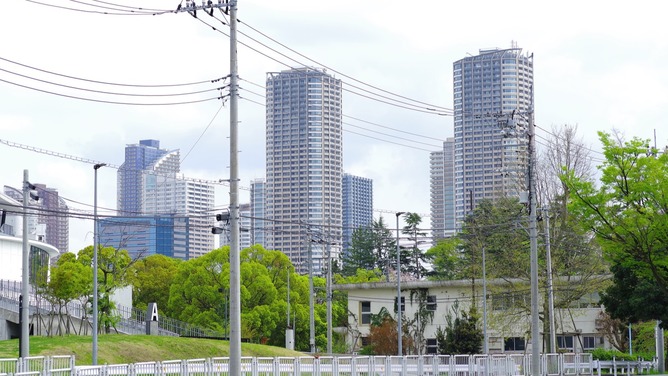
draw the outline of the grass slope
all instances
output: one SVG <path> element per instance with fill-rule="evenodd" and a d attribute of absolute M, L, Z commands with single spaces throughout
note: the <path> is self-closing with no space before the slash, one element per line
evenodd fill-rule
<path fill-rule="evenodd" d="M 217 357 L 224 357 L 229 355 L 229 343 L 225 341 L 206 339 L 160 336 L 136 335 L 98 335 L 98 364 L 118 364 L 153 361 L 160 361 L 180 359 L 191 359 Z M 92 336 L 64 336 L 62 337 L 30 337 L 30 356 L 57 355 L 75 355 L 76 365 L 90 365 L 92 361 Z M 277 347 L 242 343 L 242 356 L 265 357 L 288 356 L 302 356 L 306 354 Z M 0 358 L 18 358 L 19 341 L 15 340 L 0 341 Z"/>

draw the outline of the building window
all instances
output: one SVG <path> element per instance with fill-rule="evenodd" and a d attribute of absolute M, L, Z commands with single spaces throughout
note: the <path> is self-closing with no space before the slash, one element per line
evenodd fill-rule
<path fill-rule="evenodd" d="M 361 314 L 361 324 L 365 325 L 369 325 L 371 322 L 371 302 L 367 301 L 361 301 L 360 304 L 361 310 L 360 308 Z"/>
<path fill-rule="evenodd" d="M 435 295 L 429 295 L 431 296 L 427 296 L 427 300 L 426 309 L 427 311 L 434 312 L 437 310 L 437 306 L 436 297 Z"/>
<path fill-rule="evenodd" d="M 561 349 L 573 350 L 573 336 L 557 336 L 557 346 L 560 350 Z"/>
<path fill-rule="evenodd" d="M 525 339 L 521 337 L 509 337 L 504 340 L 504 351 L 524 351 L 526 347 L 525 344 Z"/>
<path fill-rule="evenodd" d="M 401 299 L 401 311 L 402 313 L 405 312 L 405 297 L 402 296 Z M 395 313 L 397 310 L 397 299 L 395 296 L 394 301 L 394 307 Z"/>
<path fill-rule="evenodd" d="M 583 349 L 586 350 L 591 350 L 596 348 L 596 337 L 592 336 L 584 336 L 583 339 Z"/>
<path fill-rule="evenodd" d="M 437 354 L 438 352 L 438 346 L 436 338 L 428 338 L 426 341 L 426 354 Z"/>

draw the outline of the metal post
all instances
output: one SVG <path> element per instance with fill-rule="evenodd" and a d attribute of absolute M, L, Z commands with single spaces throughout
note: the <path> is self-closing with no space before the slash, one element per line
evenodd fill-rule
<path fill-rule="evenodd" d="M 397 269 L 397 311 L 398 351 L 398 355 L 401 356 L 403 355 L 402 339 L 402 323 L 401 300 L 401 259 L 400 255 L 399 234 L 399 217 L 406 212 L 395 212 L 396 220 L 396 243 L 397 261 L 396 265 Z"/>
<path fill-rule="evenodd" d="M 550 337 L 549 352 L 556 353 L 556 329 L 554 311 L 554 295 L 553 288 L 552 269 L 551 256 L 550 233 L 549 210 L 548 208 L 543 208 L 545 223 L 545 239 L 546 259 L 547 277 L 548 309 Z"/>
<path fill-rule="evenodd" d="M 315 334 L 314 311 L 314 299 L 313 270 L 313 257 L 312 252 L 311 239 L 309 239 L 308 246 L 308 271 L 309 293 L 309 328 L 310 337 L 309 335 L 310 353 L 316 353 L 315 340 Z"/>
<path fill-rule="evenodd" d="M 240 274 L 239 209 L 238 186 L 239 182 L 238 171 L 239 167 L 238 158 L 238 94 L 237 39 L 237 0 L 229 0 L 230 51 L 230 216 L 231 235 L 230 244 L 230 365 L 230 375 L 241 375 L 241 318 L 240 295 Z"/>
<path fill-rule="evenodd" d="M 327 259 L 328 263 L 327 278 L 327 328 L 327 354 L 332 355 L 332 291 L 331 287 L 332 281 L 332 275 L 331 270 L 332 266 L 331 253 L 331 243 L 328 237 L 327 241 Z M 328 236 L 329 238 L 329 228 L 328 230 Z"/>
<path fill-rule="evenodd" d="M 531 339 L 532 343 L 531 372 L 532 376 L 540 376 L 540 342 L 539 314 L 538 263 L 537 238 L 537 230 L 536 207 L 537 207 L 535 173 L 535 164 L 536 160 L 535 143 L 534 115 L 533 110 L 533 89 L 532 91 L 532 101 L 531 108 L 529 112 L 529 122 L 528 126 L 529 144 L 529 197 L 530 203 L 529 224 L 530 246 L 530 259 L 531 265 L 530 269 L 531 291 Z"/>
<path fill-rule="evenodd" d="M 482 275 L 483 283 L 483 335 L 484 336 L 483 351 L 484 354 L 488 354 L 488 346 L 489 338 L 488 340 L 487 321 L 487 292 L 486 269 L 486 252 L 484 246 L 482 249 L 482 267 L 483 271 Z"/>
<path fill-rule="evenodd" d="M 25 357 L 29 356 L 29 309 L 30 305 L 29 290 L 29 253 L 30 249 L 28 237 L 28 216 L 29 186 L 29 176 L 27 168 L 23 173 L 23 225 L 22 274 L 21 294 L 23 301 L 20 314 L 21 327 L 20 340 L 20 357 Z"/>
<path fill-rule="evenodd" d="M 93 239 L 94 243 L 93 250 L 93 317 L 92 342 L 92 364 L 97 366 L 98 356 L 98 325 L 99 327 L 98 319 L 99 315 L 98 286 L 98 263 L 99 241 L 97 209 L 97 181 L 98 169 L 106 165 L 104 162 L 93 166 L 94 170 L 94 230 Z"/>
<path fill-rule="evenodd" d="M 655 327 L 656 333 L 656 353 L 658 365 L 657 371 L 661 374 L 665 373 L 665 367 L 664 344 L 664 332 L 660 325 L 661 325 L 661 321 L 657 319 L 656 324 L 656 329 Z"/>

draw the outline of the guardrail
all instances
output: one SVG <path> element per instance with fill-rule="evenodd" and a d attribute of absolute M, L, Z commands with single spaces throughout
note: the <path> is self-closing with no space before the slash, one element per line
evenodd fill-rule
<path fill-rule="evenodd" d="M 594 368 L 597 369 L 597 375 L 600 376 L 603 374 L 610 374 L 614 376 L 621 375 L 641 374 L 648 373 L 657 367 L 657 360 L 647 361 L 641 359 L 634 361 L 621 361 L 614 359 L 606 361 L 598 360 L 594 360 Z"/>
<path fill-rule="evenodd" d="M 30 290 L 30 314 L 47 315 L 65 313 L 71 317 L 88 322 L 89 327 L 92 327 L 91 307 L 83 304 L 79 301 L 69 301 L 66 307 L 59 307 L 41 296 L 36 295 L 31 285 Z M 162 315 L 158 325 L 158 335 L 218 338 L 224 338 L 225 334 L 212 330 L 202 328 L 177 320 Z M 127 307 L 118 305 L 112 314 L 121 317 L 116 329 L 120 332 L 126 334 L 146 334 L 146 312 L 133 307 Z M 21 282 L 15 281 L 0 280 L 0 308 L 4 308 L 18 313 L 18 300 L 21 293 Z"/>
<path fill-rule="evenodd" d="M 531 373 L 530 364 L 531 356 L 520 354 L 498 354 L 494 355 L 466 355 L 386 356 L 338 356 L 316 357 L 311 356 L 295 357 L 241 357 L 241 376 L 294 376 L 311 375 L 346 376 L 386 375 L 419 376 L 527 376 Z M 74 357 L 68 356 L 59 357 L 36 357 L 16 359 L 0 359 L 0 376 L 173 376 L 229 376 L 229 358 L 225 357 L 214 358 L 90 366 L 74 366 Z M 597 374 L 601 372 L 599 367 L 607 364 L 592 360 L 591 354 L 544 354 L 541 358 L 541 375 L 546 376 L 551 374 L 580 376 Z M 546 367 L 550 362 L 555 368 Z"/>

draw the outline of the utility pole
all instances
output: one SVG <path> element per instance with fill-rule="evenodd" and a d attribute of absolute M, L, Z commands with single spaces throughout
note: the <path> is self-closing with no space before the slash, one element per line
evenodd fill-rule
<path fill-rule="evenodd" d="M 314 312 L 314 296 L 313 273 L 313 262 L 312 247 L 311 245 L 312 239 L 308 239 L 308 255 L 309 295 L 309 318 L 310 334 L 309 338 L 310 350 L 311 354 L 316 352 L 315 343 L 315 335 Z M 307 234 L 308 237 L 308 231 Z"/>
<path fill-rule="evenodd" d="M 229 15 L 230 41 L 229 45 L 230 53 L 230 146 L 230 178 L 229 182 L 230 192 L 230 313 L 230 328 L 229 349 L 230 363 L 229 374 L 238 376 L 241 372 L 241 318 L 240 295 L 240 250 L 239 237 L 240 233 L 239 220 L 239 202 L 238 193 L 239 189 L 238 134 L 238 97 L 239 93 L 238 80 L 237 51 L 237 0 L 218 0 L 217 4 L 204 2 L 201 6 L 196 5 L 194 0 L 186 0 L 185 7 L 180 5 L 175 12 L 189 12 L 193 17 L 197 17 L 197 9 L 212 15 L 215 8 L 221 9 L 226 8 Z"/>
<path fill-rule="evenodd" d="M 23 238 L 22 259 L 22 266 L 21 305 L 20 320 L 21 324 L 19 357 L 25 358 L 29 356 L 29 309 L 30 305 L 29 290 L 29 256 L 28 221 L 28 206 L 30 186 L 28 169 L 23 171 L 23 229 L 22 234 Z"/>
<path fill-rule="evenodd" d="M 548 208 L 543 208 L 543 210 L 545 221 L 545 241 L 546 257 L 548 301 L 549 326 L 550 334 L 549 352 L 554 353 L 556 352 L 556 329 L 554 313 L 554 297 L 553 288 L 552 269 L 551 256 L 550 233 L 549 210 Z"/>
<path fill-rule="evenodd" d="M 327 242 L 327 263 L 328 261 L 327 270 L 326 290 L 327 308 L 327 354 L 330 355 L 332 354 L 332 290 L 331 286 L 332 282 L 332 276 L 331 267 L 332 269 L 331 251 L 330 226 L 329 228 L 330 222 L 328 217 Z"/>
<path fill-rule="evenodd" d="M 540 345 L 539 314 L 538 267 L 537 234 L 537 219 L 536 212 L 537 206 L 535 172 L 536 153 L 535 148 L 535 137 L 533 93 L 533 86 L 531 89 L 531 103 L 529 111 L 528 133 L 529 139 L 529 199 L 530 206 L 529 221 L 530 249 L 530 260 L 531 264 L 530 271 L 531 295 L 531 339 L 532 343 L 531 372 L 532 376 L 540 376 Z"/>

